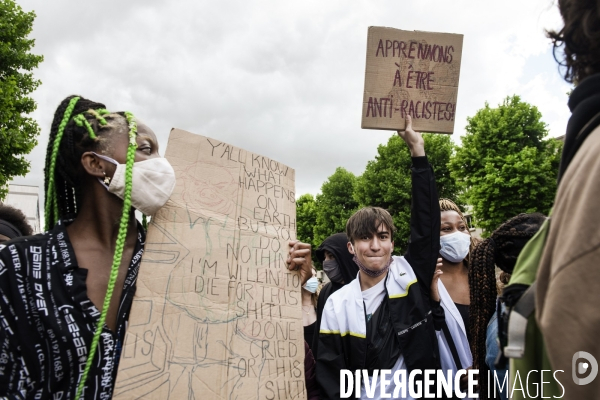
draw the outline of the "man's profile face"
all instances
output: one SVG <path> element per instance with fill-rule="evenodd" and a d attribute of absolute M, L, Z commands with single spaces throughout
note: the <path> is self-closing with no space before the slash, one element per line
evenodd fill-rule
<path fill-rule="evenodd" d="M 360 262 L 369 269 L 377 271 L 385 268 L 390 259 L 393 248 L 393 243 L 389 229 L 382 222 L 377 229 L 377 233 L 372 235 L 371 237 L 355 238 L 353 245 L 348 241 L 348 248 L 351 254 L 355 254 Z"/>

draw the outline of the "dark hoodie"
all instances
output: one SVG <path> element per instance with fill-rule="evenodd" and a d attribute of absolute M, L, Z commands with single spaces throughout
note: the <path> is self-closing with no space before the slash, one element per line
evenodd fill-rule
<path fill-rule="evenodd" d="M 324 261 L 326 250 L 332 254 L 337 262 L 343 278 L 344 283 L 332 282 L 327 283 L 321 290 L 319 296 L 317 306 L 317 312 L 316 331 L 311 348 L 314 357 L 317 358 L 318 344 L 320 324 L 323 310 L 329 296 L 356 278 L 359 270 L 358 266 L 353 260 L 352 254 L 348 251 L 347 244 L 349 241 L 345 233 L 338 233 L 326 238 L 316 251 L 316 255 L 321 263 Z"/>

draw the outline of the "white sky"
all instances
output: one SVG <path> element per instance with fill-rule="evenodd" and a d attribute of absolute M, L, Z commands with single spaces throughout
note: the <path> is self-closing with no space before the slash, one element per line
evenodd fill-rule
<path fill-rule="evenodd" d="M 368 26 L 386 26 L 395 28 L 464 34 L 462 61 L 454 141 L 464 134 L 465 121 L 487 102 L 494 107 L 507 96 L 517 94 L 540 109 L 553 137 L 564 134 L 569 114 L 566 92 L 571 88 L 560 77 L 543 29 L 560 27 L 560 17 L 553 0 L 509 0 L 492 2 L 471 0 L 433 0 L 279 1 L 225 0 L 215 1 L 141 0 L 92 2 L 68 0 L 17 0 L 24 10 L 37 12 L 32 36 L 36 41 L 34 52 L 46 58 L 34 74 L 43 84 L 32 94 L 39 107 L 33 114 L 42 128 L 38 145 L 29 156 L 32 171 L 24 178 L 15 178 L 15 183 L 43 186 L 43 166 L 50 123 L 58 103 L 72 93 L 105 103 L 110 110 L 130 110 L 155 130 L 163 153 L 172 126 L 218 139 L 277 160 L 296 169 L 296 194 L 318 193 L 323 182 L 339 165 L 358 175 L 376 154 L 378 144 L 386 143 L 392 132 L 360 129 L 367 33 Z"/>

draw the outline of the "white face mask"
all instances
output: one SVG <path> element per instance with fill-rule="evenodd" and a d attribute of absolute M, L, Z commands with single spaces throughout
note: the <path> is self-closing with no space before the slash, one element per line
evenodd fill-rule
<path fill-rule="evenodd" d="M 167 201 L 170 197 L 175 187 L 176 182 L 175 173 L 169 162 L 164 158 L 153 158 L 134 163 L 132 170 L 132 185 L 131 200 L 132 206 L 141 212 L 147 215 L 154 215 Z M 94 153 L 100 158 L 115 164 L 117 168 L 108 187 L 102 179 L 98 179 L 102 185 L 106 187 L 109 192 L 114 194 L 122 199 L 124 198 L 125 186 L 126 164 L 120 164 L 115 160 L 106 156 Z"/>
<path fill-rule="evenodd" d="M 464 233 L 457 231 L 457 232 L 447 235 L 440 236 L 440 242 L 441 246 L 440 251 L 440 255 L 447 260 L 451 262 L 457 263 L 465 259 L 468 254 L 471 240 L 470 236 Z"/>

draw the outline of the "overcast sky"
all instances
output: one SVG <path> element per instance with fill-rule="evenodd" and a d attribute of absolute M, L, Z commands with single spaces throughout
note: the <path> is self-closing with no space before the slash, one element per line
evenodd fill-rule
<path fill-rule="evenodd" d="M 571 88 L 561 79 L 544 29 L 560 27 L 560 16 L 552 0 L 508 0 L 495 2 L 470 0 L 270 1 L 226 0 L 215 1 L 137 0 L 92 2 L 68 0 L 17 0 L 24 10 L 37 13 L 32 36 L 36 41 L 34 52 L 46 58 L 34 74 L 43 84 L 32 94 L 39 107 L 32 115 L 42 127 L 38 145 L 29 156 L 32 171 L 24 178 L 15 178 L 15 183 L 43 186 L 43 162 L 51 120 L 58 103 L 72 93 L 105 103 L 110 110 L 130 110 L 157 133 L 163 155 L 170 129 L 174 127 L 205 135 L 278 160 L 296 169 L 296 194 L 318 193 L 323 182 L 340 166 L 361 175 L 368 161 L 375 157 L 378 145 L 387 141 L 392 132 L 360 129 L 368 26 L 464 34 L 463 49 L 454 141 L 463 135 L 467 119 L 487 102 L 494 107 L 509 95 L 517 94 L 540 109 L 552 136 L 563 135 L 569 115 L 566 92 Z"/>

